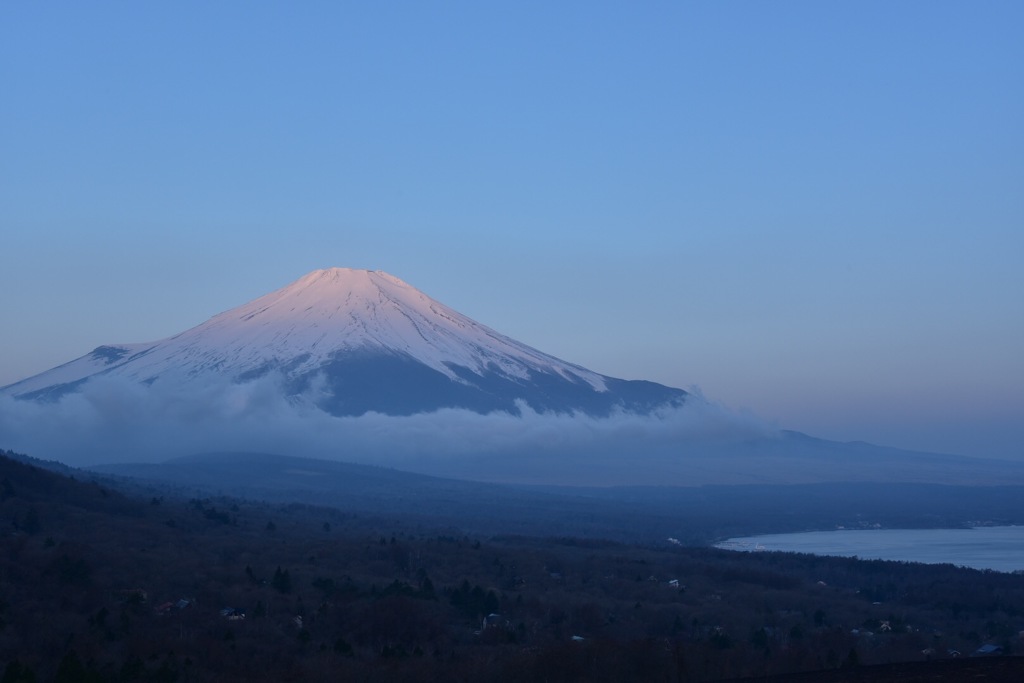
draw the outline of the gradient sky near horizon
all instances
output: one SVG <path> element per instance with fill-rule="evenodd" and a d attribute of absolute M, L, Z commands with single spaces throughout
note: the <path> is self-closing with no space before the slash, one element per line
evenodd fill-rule
<path fill-rule="evenodd" d="M 0 3 L 0 319 L 4 323 L 0 386 L 78 357 L 100 344 L 149 341 L 174 334 L 323 266 L 363 267 L 388 271 L 465 314 L 532 346 L 605 374 L 699 388 L 713 401 L 816 436 L 970 455 L 1024 458 L 1024 40 L 1024 3 L 920 2 L 754 2 Z"/>

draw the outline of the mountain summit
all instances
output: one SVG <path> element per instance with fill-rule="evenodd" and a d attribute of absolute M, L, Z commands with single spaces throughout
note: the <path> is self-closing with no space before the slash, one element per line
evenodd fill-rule
<path fill-rule="evenodd" d="M 243 383 L 277 372 L 289 397 L 305 397 L 334 415 L 359 415 L 370 411 L 399 416 L 448 408 L 465 408 L 481 413 L 503 411 L 518 413 L 522 403 L 539 412 L 578 412 L 601 416 L 616 410 L 644 413 L 665 404 L 680 405 L 687 392 L 650 382 L 615 379 L 557 359 L 499 333 L 447 307 L 399 279 L 381 271 L 330 268 L 314 271 L 285 287 L 216 316 L 198 326 L 168 338 L 150 343 L 101 346 L 83 357 L 3 388 L 0 392 L 24 399 L 53 400 L 78 389 L 91 378 L 103 375 L 151 384 L 165 378 L 198 383 L 218 378 Z"/>

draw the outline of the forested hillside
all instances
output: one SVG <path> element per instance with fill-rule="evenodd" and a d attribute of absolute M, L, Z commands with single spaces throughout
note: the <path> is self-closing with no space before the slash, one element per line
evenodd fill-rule
<path fill-rule="evenodd" d="M 0 668 L 4 681 L 223 681 L 227 680 L 578 681 L 700 681 L 814 670 L 851 670 L 875 664 L 965 658 L 987 644 L 1008 655 L 1022 650 L 1019 632 L 1024 629 L 1024 576 L 935 566 L 765 553 L 746 554 L 660 543 L 643 545 L 563 537 L 467 535 L 454 528 L 431 527 L 416 521 L 297 504 L 277 505 L 232 498 L 129 497 L 102 484 L 72 478 L 0 456 Z"/>

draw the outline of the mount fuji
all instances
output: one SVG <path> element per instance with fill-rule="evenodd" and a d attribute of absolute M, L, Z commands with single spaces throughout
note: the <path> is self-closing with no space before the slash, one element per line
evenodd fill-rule
<path fill-rule="evenodd" d="M 456 407 L 483 414 L 500 411 L 518 415 L 523 405 L 538 413 L 583 414 L 600 417 L 617 411 L 645 414 L 664 406 L 681 406 L 688 396 L 685 391 L 650 382 L 615 379 L 566 362 L 503 335 L 451 309 L 399 279 L 381 271 L 330 268 L 313 272 L 278 290 L 220 314 L 191 329 L 155 342 L 104 345 L 70 362 L 0 389 L 0 393 L 23 399 L 55 401 L 99 377 L 115 377 L 147 385 L 167 380 L 201 383 L 212 378 L 242 383 L 276 373 L 290 401 L 308 402 L 335 416 L 356 416 L 371 412 L 392 415 L 409 415 Z"/>
<path fill-rule="evenodd" d="M 698 395 L 651 382 L 615 379 L 548 355 L 472 320 L 384 272 L 332 268 L 313 272 L 288 285 L 176 335 L 150 343 L 103 345 L 78 359 L 0 389 L 0 444 L 70 464 L 145 462 L 203 453 L 269 453 L 391 467 L 411 472 L 480 481 L 571 486 L 749 484 L 867 481 L 983 484 L 1024 482 L 1024 466 L 1015 463 L 894 449 L 867 444 L 831 442 L 780 429 L 750 416 L 735 414 Z"/>

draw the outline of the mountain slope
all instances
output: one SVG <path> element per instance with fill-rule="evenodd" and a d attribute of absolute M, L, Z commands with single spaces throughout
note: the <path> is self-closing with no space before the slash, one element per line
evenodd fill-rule
<path fill-rule="evenodd" d="M 82 358 L 0 389 L 18 398 L 52 400 L 75 390 L 91 378 L 102 376 L 122 378 L 145 384 L 169 380 L 191 382 L 228 380 L 241 383 L 276 373 L 289 397 L 309 401 L 334 415 L 359 415 L 371 411 L 400 416 L 446 408 L 465 408 L 482 413 L 497 411 L 519 412 L 519 401 L 536 411 L 577 412 L 604 416 L 617 409 L 642 413 L 665 404 L 680 405 L 687 393 L 651 382 L 623 380 L 607 377 L 541 352 L 486 327 L 436 301 L 397 278 L 382 272 L 333 268 L 313 272 L 283 288 L 218 315 L 190 330 L 153 343 L 100 346 Z"/>

